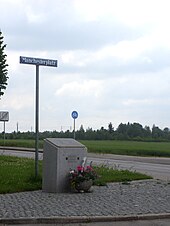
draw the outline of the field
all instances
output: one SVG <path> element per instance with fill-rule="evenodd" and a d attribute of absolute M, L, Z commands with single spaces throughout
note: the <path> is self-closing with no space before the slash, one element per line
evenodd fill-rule
<path fill-rule="evenodd" d="M 116 141 L 112 140 L 114 141 L 81 141 L 81 143 L 88 147 L 88 151 L 90 152 L 97 153 L 105 153 L 123 155 L 142 156 L 151 156 L 166 157 L 170 157 L 170 143 L 168 142 L 148 142 L 128 141 Z"/>
<path fill-rule="evenodd" d="M 100 141 L 82 140 L 81 143 L 85 145 L 88 149 L 88 152 L 98 153 L 102 153 L 117 154 L 122 155 L 143 156 L 151 156 L 166 157 L 170 157 L 170 142 L 149 142 L 129 141 L 119 141 L 115 140 L 109 141 L 110 140 L 104 141 Z M 35 144 L 34 140 L 6 140 L 5 142 L 5 146 L 26 147 L 30 148 L 34 148 Z M 40 140 L 39 145 L 40 148 L 43 148 L 43 142 L 44 141 Z M 0 145 L 3 146 L 3 140 L 0 140 Z"/>

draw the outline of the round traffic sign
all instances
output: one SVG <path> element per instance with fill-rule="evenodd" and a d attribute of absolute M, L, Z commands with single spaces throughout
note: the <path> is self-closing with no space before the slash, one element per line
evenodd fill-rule
<path fill-rule="evenodd" d="M 78 118 L 78 112 L 77 111 L 73 111 L 72 114 L 72 118 L 74 119 Z"/>

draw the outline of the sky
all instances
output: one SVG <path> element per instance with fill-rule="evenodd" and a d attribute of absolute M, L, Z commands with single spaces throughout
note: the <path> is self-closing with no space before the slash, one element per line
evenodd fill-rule
<path fill-rule="evenodd" d="M 4 37 L 4 44 L 8 44 L 5 50 L 7 57 L 9 79 L 7 88 L 0 101 L 0 110 L 9 112 L 9 122 L 6 122 L 6 132 L 12 132 L 17 130 L 22 131 L 35 131 L 35 87 L 36 69 L 35 65 L 19 64 L 19 57 L 23 56 L 58 60 L 58 68 L 40 66 L 40 94 L 39 131 L 60 131 L 73 130 L 73 120 L 71 116 L 72 111 L 78 111 L 78 117 L 75 121 L 77 130 L 82 124 L 85 129 L 90 128 L 94 129 L 107 128 L 109 123 L 116 129 L 120 123 L 138 123 L 152 127 L 154 123 L 162 129 L 166 127 L 170 128 L 170 15 L 169 11 L 170 5 L 170 0 L 52 0 L 0 0 L 0 28 Z M 1 122 L 1 129 L 3 132 L 3 122 Z"/>

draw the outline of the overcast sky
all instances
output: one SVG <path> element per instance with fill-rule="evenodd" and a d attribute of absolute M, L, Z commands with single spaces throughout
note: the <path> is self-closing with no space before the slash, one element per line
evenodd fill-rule
<path fill-rule="evenodd" d="M 153 123 L 161 128 L 170 127 L 170 0 L 35 0 L 0 0 L 0 28 L 4 37 L 4 41 L 7 45 L 5 51 L 7 55 L 9 78 L 7 89 L 0 101 L 1 110 L 9 111 L 10 119 L 6 126 L 7 131 L 16 131 L 18 121 L 19 131 L 30 131 L 35 129 L 35 65 L 19 64 L 19 56 L 33 57 L 58 60 L 58 68 L 40 66 L 40 131 L 49 130 L 61 130 L 73 129 L 73 120 L 71 116 L 71 111 L 76 110 L 80 116 L 76 120 L 76 130 L 82 125 L 86 128 L 100 129 L 103 125 L 106 129 L 111 121 L 115 129 L 120 123 L 135 122 L 152 127 Z"/>

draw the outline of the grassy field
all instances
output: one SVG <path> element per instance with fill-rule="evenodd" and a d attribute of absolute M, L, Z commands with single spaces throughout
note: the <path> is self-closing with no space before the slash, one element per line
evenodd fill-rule
<path fill-rule="evenodd" d="M 114 154 L 123 155 L 142 156 L 151 156 L 166 157 L 170 157 L 170 143 L 168 142 L 148 142 L 128 141 L 114 141 L 116 140 L 110 141 L 90 141 L 86 140 L 85 142 L 84 140 L 80 142 L 86 146 L 87 146 L 88 150 L 88 152 L 99 153 L 103 153 Z"/>
<path fill-rule="evenodd" d="M 82 140 L 81 143 L 83 144 L 88 148 L 88 152 L 101 153 L 118 154 L 122 155 L 143 156 L 151 156 L 166 157 L 170 157 L 170 142 L 149 142 L 129 141 L 118 141 L 114 140 L 110 141 L 109 140 L 105 141 L 100 141 Z M 35 143 L 34 140 L 6 140 L 5 143 L 6 146 L 24 147 L 33 148 L 35 147 Z M 43 142 L 41 139 L 39 142 L 39 147 L 43 149 Z M 3 146 L 3 140 L 0 140 L 0 145 Z"/>
<path fill-rule="evenodd" d="M 21 147 L 34 148 L 35 146 L 35 141 L 33 140 L 28 140 L 30 139 L 25 140 L 17 139 L 16 140 L 12 139 L 10 140 L 5 140 L 5 146 L 12 147 Z M 41 141 L 43 140 L 39 141 L 39 144 L 40 148 L 43 148 L 43 141 Z M 4 146 L 4 140 L 0 140 L 0 146 Z"/>
<path fill-rule="evenodd" d="M 40 174 L 38 178 L 36 179 L 35 180 L 34 173 L 34 161 L 33 159 L 21 158 L 17 157 L 7 156 L 0 155 L 0 193 L 11 193 L 24 191 L 37 190 L 42 189 L 42 161 L 39 161 L 39 170 Z M 106 168 L 106 167 L 101 166 L 99 167 L 95 167 L 96 172 L 99 177 L 94 184 L 99 185 L 104 185 L 108 182 L 120 182 L 144 179 L 150 179 L 151 177 L 139 173 L 127 171 L 128 170 L 115 170 Z"/>

